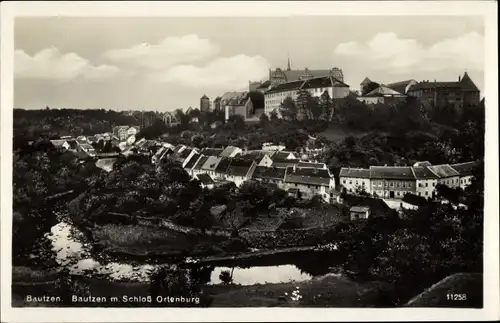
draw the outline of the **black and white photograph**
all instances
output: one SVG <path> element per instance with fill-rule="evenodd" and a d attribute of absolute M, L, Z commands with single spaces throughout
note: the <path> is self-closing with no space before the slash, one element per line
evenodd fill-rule
<path fill-rule="evenodd" d="M 352 8 L 368 8 L 360 13 L 347 11 L 351 3 L 313 2 L 314 13 L 307 13 L 308 2 L 217 2 L 170 3 L 164 11 L 152 9 L 119 10 L 120 3 L 92 3 L 60 4 L 60 11 L 41 8 L 38 17 L 32 8 L 21 14 L 2 4 L 2 19 L 9 14 L 9 22 L 2 22 L 2 255 L 2 306 L 15 310 L 116 310 L 109 320 L 130 320 L 120 308 L 136 309 L 135 319 L 142 320 L 153 311 L 196 308 L 249 309 L 278 308 L 293 318 L 291 310 L 309 310 L 302 320 L 314 320 L 315 309 L 352 309 L 352 316 L 369 309 L 474 310 L 498 316 L 498 277 L 498 101 L 497 24 L 487 20 L 498 9 L 495 2 L 477 1 L 469 13 L 448 2 L 454 14 L 439 12 L 439 2 L 429 1 L 429 8 L 402 11 L 403 2 L 352 2 Z M 251 311 L 236 316 L 236 320 L 252 320 Z M 418 311 L 403 320 L 419 320 Z M 51 322 L 60 321 L 55 311 L 51 312 Z M 392 3 L 401 13 L 390 13 Z M 198 321 L 209 319 L 200 311 Z"/>

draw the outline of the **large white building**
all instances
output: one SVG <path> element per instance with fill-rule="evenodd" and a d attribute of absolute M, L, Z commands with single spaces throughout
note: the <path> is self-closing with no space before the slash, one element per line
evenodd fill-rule
<path fill-rule="evenodd" d="M 321 77 L 317 77 L 301 80 L 283 83 L 273 86 L 264 94 L 265 98 L 265 112 L 268 116 L 274 111 L 279 114 L 279 110 L 285 98 L 290 97 L 295 101 L 299 95 L 301 91 L 307 91 L 313 97 L 320 97 L 324 92 L 328 92 L 330 98 L 337 99 L 347 97 L 349 93 L 349 86 L 343 82 L 331 76 L 323 76 Z"/>

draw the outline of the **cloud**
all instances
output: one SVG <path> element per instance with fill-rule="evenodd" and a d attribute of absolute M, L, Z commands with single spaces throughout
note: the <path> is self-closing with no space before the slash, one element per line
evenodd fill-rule
<path fill-rule="evenodd" d="M 151 74 L 151 81 L 158 82 L 176 83 L 185 86 L 204 88 L 217 88 L 230 89 L 248 87 L 248 80 L 259 80 L 265 78 L 271 65 L 266 59 L 260 56 L 248 56 L 242 54 L 226 58 L 220 58 L 212 61 L 203 67 L 199 67 L 192 65 L 179 65 L 162 72 Z"/>
<path fill-rule="evenodd" d="M 79 77 L 83 77 L 90 80 L 104 79 L 113 76 L 120 71 L 116 66 L 104 65 L 94 66 L 87 60 L 74 53 L 61 54 L 57 48 L 51 47 L 42 50 L 32 56 L 21 50 L 15 50 L 14 65 L 14 73 L 16 78 L 67 81 Z"/>
<path fill-rule="evenodd" d="M 414 39 L 406 39 L 400 38 L 394 33 L 379 33 L 366 43 L 348 42 L 339 44 L 334 51 L 334 56 L 340 59 L 344 58 L 357 64 L 361 67 L 376 69 L 389 69 L 395 73 L 406 73 L 414 71 L 434 71 L 446 69 L 462 69 L 484 71 L 484 37 L 478 33 L 473 32 L 454 38 L 446 39 L 427 47 Z"/>
<path fill-rule="evenodd" d="M 219 53 L 219 47 L 211 42 L 207 39 L 202 39 L 194 34 L 190 34 L 179 37 L 168 37 L 156 44 L 142 43 L 129 48 L 109 50 L 102 54 L 103 56 L 116 64 L 125 64 L 134 67 L 156 69 L 165 69 L 176 65 L 189 63 L 212 57 Z"/>

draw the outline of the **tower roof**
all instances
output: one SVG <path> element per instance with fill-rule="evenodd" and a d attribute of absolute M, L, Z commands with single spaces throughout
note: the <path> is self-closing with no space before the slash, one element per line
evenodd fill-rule
<path fill-rule="evenodd" d="M 460 83 L 461 86 L 463 90 L 479 91 L 479 90 L 475 84 L 469 76 L 467 72 L 465 72 L 463 77 L 461 78 Z"/>
<path fill-rule="evenodd" d="M 366 78 L 359 84 L 362 85 L 366 85 L 372 83 L 372 82 L 368 77 L 364 77 Z"/>

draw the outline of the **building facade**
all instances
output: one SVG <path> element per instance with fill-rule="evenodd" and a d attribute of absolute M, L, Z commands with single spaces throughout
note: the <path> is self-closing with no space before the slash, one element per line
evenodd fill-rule
<path fill-rule="evenodd" d="M 225 107 L 225 120 L 228 120 L 231 116 L 238 115 L 243 118 L 245 122 L 250 121 L 258 121 L 260 116 L 260 115 L 255 114 L 253 103 L 250 98 L 239 100 L 234 100 L 228 103 Z"/>
<path fill-rule="evenodd" d="M 371 193 L 381 198 L 396 199 L 400 199 L 404 197 L 404 195 L 408 193 L 415 194 L 416 190 L 416 182 L 411 167 L 400 167 L 392 166 L 394 167 L 380 166 L 370 166 L 370 171 Z"/>
<path fill-rule="evenodd" d="M 427 80 L 415 84 L 408 89 L 408 95 L 420 98 L 421 100 L 435 105 L 450 104 L 457 108 L 463 107 L 465 105 L 476 105 L 480 103 L 480 91 L 466 72 L 465 72 L 463 77 L 458 76 L 458 81 L 446 82 L 429 81 Z"/>
<path fill-rule="evenodd" d="M 341 187 L 343 191 L 351 193 L 365 191 L 371 195 L 370 176 L 370 169 L 354 168 L 341 168 L 339 176 L 340 187 Z"/>
<path fill-rule="evenodd" d="M 427 167 L 421 166 L 415 166 L 411 168 L 413 172 L 415 179 L 416 183 L 416 195 L 426 198 L 435 198 L 435 188 L 438 182 L 439 177 L 434 173 Z"/>
<path fill-rule="evenodd" d="M 270 115 L 274 112 L 280 115 L 279 113 L 281 105 L 286 98 L 290 98 L 295 101 L 296 101 L 302 91 L 306 91 L 313 97 L 319 98 L 323 93 L 327 92 L 332 99 L 346 98 L 349 94 L 349 86 L 343 82 L 331 76 L 316 77 L 303 80 L 281 83 L 272 87 L 264 93 L 265 99 L 265 114 Z"/>

